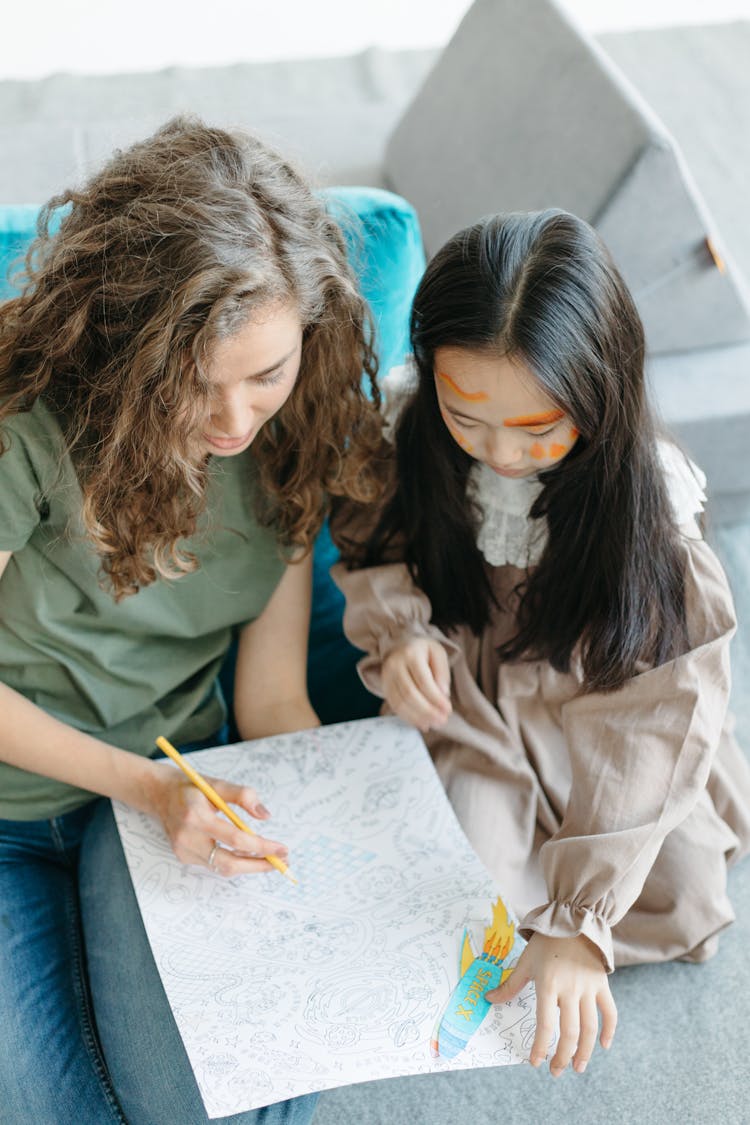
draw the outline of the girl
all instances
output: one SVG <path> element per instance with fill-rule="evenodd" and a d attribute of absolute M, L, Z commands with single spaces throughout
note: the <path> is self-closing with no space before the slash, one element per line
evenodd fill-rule
<path fill-rule="evenodd" d="M 177 772 L 149 761 L 158 733 L 183 746 L 217 742 L 226 714 L 215 678 L 234 629 L 239 631 L 235 712 L 242 738 L 316 725 L 306 691 L 305 662 L 310 593 L 310 550 L 331 492 L 364 500 L 373 495 L 367 464 L 379 432 L 378 417 L 361 390 L 361 371 L 375 371 L 364 307 L 345 257 L 343 236 L 302 180 L 281 158 L 254 140 L 179 118 L 113 160 L 81 190 L 65 192 L 45 207 L 22 295 L 3 306 L 0 324 L 0 761 L 0 896 L 3 950 L 0 959 L 0 1103 L 4 1122 L 199 1122 L 207 1117 L 165 1002 L 119 852 L 118 869 L 79 872 L 80 841 L 101 793 L 159 818 L 178 858 L 229 876 L 268 869 L 263 854 L 286 855 L 283 843 L 258 836 L 255 849 Z M 232 1121 L 303 1122 L 311 1118 L 315 1099 L 301 1099 Z M 269 816 L 255 792 L 213 779 L 221 795 L 261 820 Z M 114 1002 L 114 1010 L 90 1009 L 86 963 L 96 969 L 100 996 Z M 111 818 L 86 846 L 98 858 L 112 851 Z M 110 957 L 125 971 L 126 986 L 113 996 Z M 103 891 L 110 914 L 90 908 L 94 893 Z M 82 891 L 88 929 L 82 936 L 78 891 Z M 50 234 L 50 219 L 65 209 L 58 234 Z"/>
<path fill-rule="evenodd" d="M 458 234 L 434 257 L 416 293 L 411 320 L 413 363 L 386 379 L 387 416 L 395 428 L 387 499 L 376 514 L 343 506 L 334 520 L 343 559 L 336 576 L 347 597 L 345 627 L 350 640 L 368 653 L 359 665 L 363 680 L 401 718 L 420 727 L 465 832 L 522 917 L 528 944 L 512 976 L 489 1000 L 509 1000 L 532 978 L 536 983 L 538 1027 L 530 1061 L 539 1066 L 549 1045 L 559 1008 L 561 1036 L 550 1067 L 556 1076 L 570 1063 L 583 1072 L 594 1047 L 600 1010 L 602 1046 L 610 1046 L 617 1018 L 606 975 L 617 965 L 668 959 L 703 960 L 715 952 L 718 932 L 734 917 L 725 890 L 727 865 L 750 846 L 750 772 L 725 723 L 733 610 L 725 579 L 697 524 L 703 498 L 699 473 L 657 431 L 645 396 L 643 328 L 626 287 L 594 231 L 571 214 L 548 212 L 494 216 Z"/>

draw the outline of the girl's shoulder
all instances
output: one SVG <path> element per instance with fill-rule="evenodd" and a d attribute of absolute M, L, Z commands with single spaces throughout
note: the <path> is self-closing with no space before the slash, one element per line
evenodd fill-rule
<path fill-rule="evenodd" d="M 403 364 L 391 368 L 381 381 L 380 386 L 383 401 L 382 410 L 384 422 L 383 432 L 387 440 L 392 442 L 396 426 L 405 407 L 416 391 L 418 384 L 418 371 L 413 356 L 408 355 Z"/>
<path fill-rule="evenodd" d="M 698 519 L 704 511 L 707 500 L 705 490 L 707 481 L 704 473 L 675 443 L 665 439 L 660 439 L 657 444 L 657 453 L 664 475 L 667 493 L 676 523 L 682 529 L 688 534 L 701 537 Z"/>

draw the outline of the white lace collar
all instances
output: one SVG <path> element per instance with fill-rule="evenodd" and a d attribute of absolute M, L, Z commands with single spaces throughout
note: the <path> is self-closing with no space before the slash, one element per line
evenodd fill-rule
<path fill-rule="evenodd" d="M 524 478 L 503 478 L 484 464 L 478 463 L 470 471 L 469 482 L 470 495 L 482 508 L 483 518 L 477 536 L 477 544 L 488 563 L 494 566 L 510 565 L 521 568 L 533 566 L 541 559 L 547 540 L 546 519 L 532 519 L 529 513 L 543 486 L 536 475 Z M 696 518 L 704 510 L 706 477 L 701 470 L 670 442 L 659 440 L 658 455 L 665 477 L 669 499 L 677 523 L 684 535 L 700 538 L 701 534 Z"/>
<path fill-rule="evenodd" d="M 531 519 L 529 513 L 543 486 L 536 475 L 524 478 L 504 478 L 478 461 L 469 472 L 469 494 L 481 509 L 483 516 L 477 536 L 477 544 L 488 563 L 493 566 L 511 565 L 522 569 L 538 564 L 545 547 L 547 536 L 546 519 Z M 695 517 L 704 510 L 706 477 L 672 442 L 659 440 L 658 453 L 664 473 L 669 498 L 677 523 L 686 535 L 701 537 Z M 386 436 L 391 440 L 395 425 L 404 406 L 416 388 L 417 372 L 414 360 L 410 356 L 404 365 L 391 369 L 382 382 Z"/>
<path fill-rule="evenodd" d="M 470 470 L 468 490 L 470 496 L 481 508 L 483 516 L 477 535 L 477 544 L 488 563 L 494 566 L 511 565 L 521 569 L 537 564 L 545 547 L 547 535 L 546 521 L 530 518 L 529 511 L 544 487 L 536 475 L 523 478 L 501 477 L 485 464 L 478 463 Z"/>

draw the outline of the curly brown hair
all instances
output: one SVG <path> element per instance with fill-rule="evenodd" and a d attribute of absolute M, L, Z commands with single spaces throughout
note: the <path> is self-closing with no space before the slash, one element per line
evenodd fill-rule
<path fill-rule="evenodd" d="M 145 140 L 118 154 L 80 190 L 69 190 L 51 199 L 39 214 L 38 235 L 27 255 L 21 295 L 3 305 L 0 321 L 0 421 L 30 408 L 39 397 L 58 416 L 83 489 L 83 523 L 101 560 L 103 577 L 118 600 L 161 577 L 172 577 L 196 569 L 198 562 L 178 544 L 193 533 L 206 502 L 207 460 L 196 439 L 211 387 L 206 372 L 215 343 L 232 337 L 260 308 L 280 301 L 293 303 L 303 323 L 302 361 L 295 387 L 282 409 L 262 428 L 251 448 L 260 471 L 259 521 L 276 529 L 283 550 L 308 553 L 333 494 L 368 502 L 377 492 L 372 460 L 381 435 L 372 324 L 347 258 L 344 236 L 322 201 L 286 160 L 251 135 L 211 127 L 179 116 Z M 58 232 L 49 228 L 65 207 Z"/>

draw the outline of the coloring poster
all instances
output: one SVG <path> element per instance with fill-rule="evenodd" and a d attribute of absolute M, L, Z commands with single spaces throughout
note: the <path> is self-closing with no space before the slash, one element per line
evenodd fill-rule
<path fill-rule="evenodd" d="M 493 1007 L 482 998 L 515 965 L 524 943 L 491 878 L 463 836 L 418 732 L 392 717 L 339 724 L 190 754 L 189 760 L 199 772 L 254 786 L 273 815 L 262 832 L 289 845 L 289 865 L 298 887 L 276 872 L 225 879 L 206 868 L 180 865 L 158 822 L 115 802 L 115 815 L 151 947 L 209 1117 L 229 1115 L 313 1091 L 392 1076 L 514 1063 L 528 1058 L 535 1030 L 533 984 L 511 1003 Z"/>

